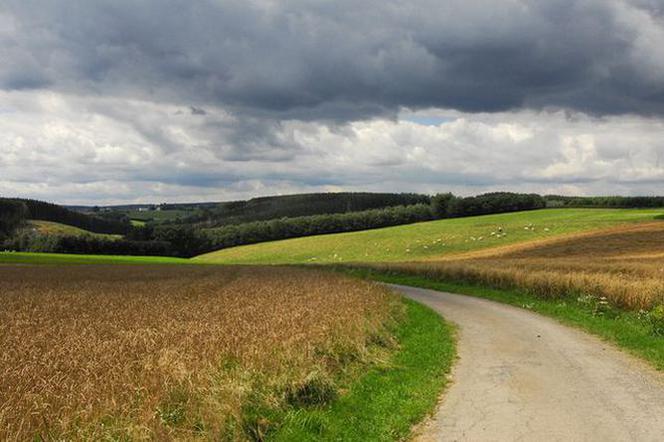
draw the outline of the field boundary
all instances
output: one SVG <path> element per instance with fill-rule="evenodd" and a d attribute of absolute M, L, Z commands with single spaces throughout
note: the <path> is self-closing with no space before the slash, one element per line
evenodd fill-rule
<path fill-rule="evenodd" d="M 410 436 L 434 412 L 449 381 L 448 377 L 456 357 L 456 333 L 454 327 L 431 308 L 400 295 L 407 309 L 406 319 L 397 326 L 395 333 L 401 347 L 384 366 L 374 367 L 365 374 L 345 387 L 346 393 L 323 409 L 297 409 L 288 413 L 281 428 L 267 439 L 279 441 L 310 440 L 334 441 L 339 440 L 401 440 Z"/>
<path fill-rule="evenodd" d="M 648 363 L 657 370 L 664 371 L 664 337 L 654 335 L 649 324 L 640 317 L 641 313 L 618 309 L 608 312 L 599 313 L 592 307 L 571 296 L 554 299 L 546 299 L 518 290 L 496 289 L 484 285 L 431 279 L 421 276 L 400 272 L 376 270 L 364 267 L 337 267 L 338 271 L 376 281 L 429 289 L 483 298 L 523 308 L 553 318 L 566 325 L 572 326 L 599 337 L 609 343 L 613 344 Z"/>

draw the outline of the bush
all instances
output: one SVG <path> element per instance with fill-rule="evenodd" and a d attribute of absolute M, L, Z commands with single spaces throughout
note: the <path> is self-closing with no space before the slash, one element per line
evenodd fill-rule
<path fill-rule="evenodd" d="M 328 404 L 336 398 L 338 394 L 336 387 L 331 379 L 323 374 L 318 372 L 314 372 L 309 375 L 299 384 L 291 386 L 287 391 L 287 402 L 291 405 L 300 407 L 321 406 Z"/>
<path fill-rule="evenodd" d="M 649 312 L 648 318 L 652 328 L 651 333 L 656 336 L 660 336 L 664 337 L 664 304 L 655 307 Z"/>

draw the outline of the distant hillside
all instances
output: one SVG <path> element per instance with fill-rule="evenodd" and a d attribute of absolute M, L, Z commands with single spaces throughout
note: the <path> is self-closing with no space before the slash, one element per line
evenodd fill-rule
<path fill-rule="evenodd" d="M 28 219 L 48 221 L 64 224 L 96 233 L 115 234 L 125 234 L 131 228 L 130 223 L 128 218 L 119 216 L 107 217 L 96 216 L 82 213 L 69 209 L 63 206 L 36 200 L 24 199 L 20 199 L 0 198 L 1 202 L 23 205 L 27 210 L 22 216 L 26 222 Z"/>
<path fill-rule="evenodd" d="M 439 220 L 379 229 L 296 238 L 228 248 L 196 257 L 196 261 L 223 264 L 282 264 L 364 262 L 400 262 L 439 259 L 446 256 L 554 237 L 558 235 L 602 229 L 619 225 L 652 222 L 662 209 L 593 209 L 548 209 Z"/>
<path fill-rule="evenodd" d="M 29 231 L 33 231 L 43 235 L 75 236 L 91 236 L 106 239 L 119 239 L 123 236 L 116 234 L 105 234 L 92 232 L 76 227 L 60 223 L 50 221 L 34 220 L 29 220 L 25 228 Z"/>
<path fill-rule="evenodd" d="M 206 205 L 202 208 L 198 207 L 193 214 L 180 220 L 180 224 L 200 224 L 206 227 L 212 227 L 283 218 L 290 218 L 315 215 L 355 212 L 391 207 L 430 203 L 430 197 L 426 195 L 407 193 L 346 193 L 319 193 L 261 197 L 248 200 L 219 203 L 215 206 Z"/>

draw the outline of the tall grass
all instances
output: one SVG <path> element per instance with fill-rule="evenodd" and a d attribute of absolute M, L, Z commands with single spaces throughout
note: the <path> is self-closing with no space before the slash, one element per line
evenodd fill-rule
<path fill-rule="evenodd" d="M 388 328 L 402 312 L 402 303 L 379 286 L 323 272 L 281 268 L 189 266 L 90 266 L 0 266 L 0 440 L 55 439 L 209 439 L 222 440 L 263 439 L 278 423 L 275 417 L 280 409 L 290 406 L 314 406 L 330 400 L 338 393 L 335 380 L 350 370 L 360 370 L 383 358 L 392 339 Z"/>

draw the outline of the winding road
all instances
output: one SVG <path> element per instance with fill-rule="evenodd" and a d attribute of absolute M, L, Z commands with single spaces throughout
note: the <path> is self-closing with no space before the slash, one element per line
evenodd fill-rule
<path fill-rule="evenodd" d="M 422 428 L 416 440 L 427 441 L 664 441 L 664 375 L 597 338 L 526 310 L 478 298 L 403 286 L 389 285 L 395 290 L 434 309 L 450 321 L 458 325 L 458 360 L 452 374 L 452 382 L 444 395 L 436 415 Z"/>

